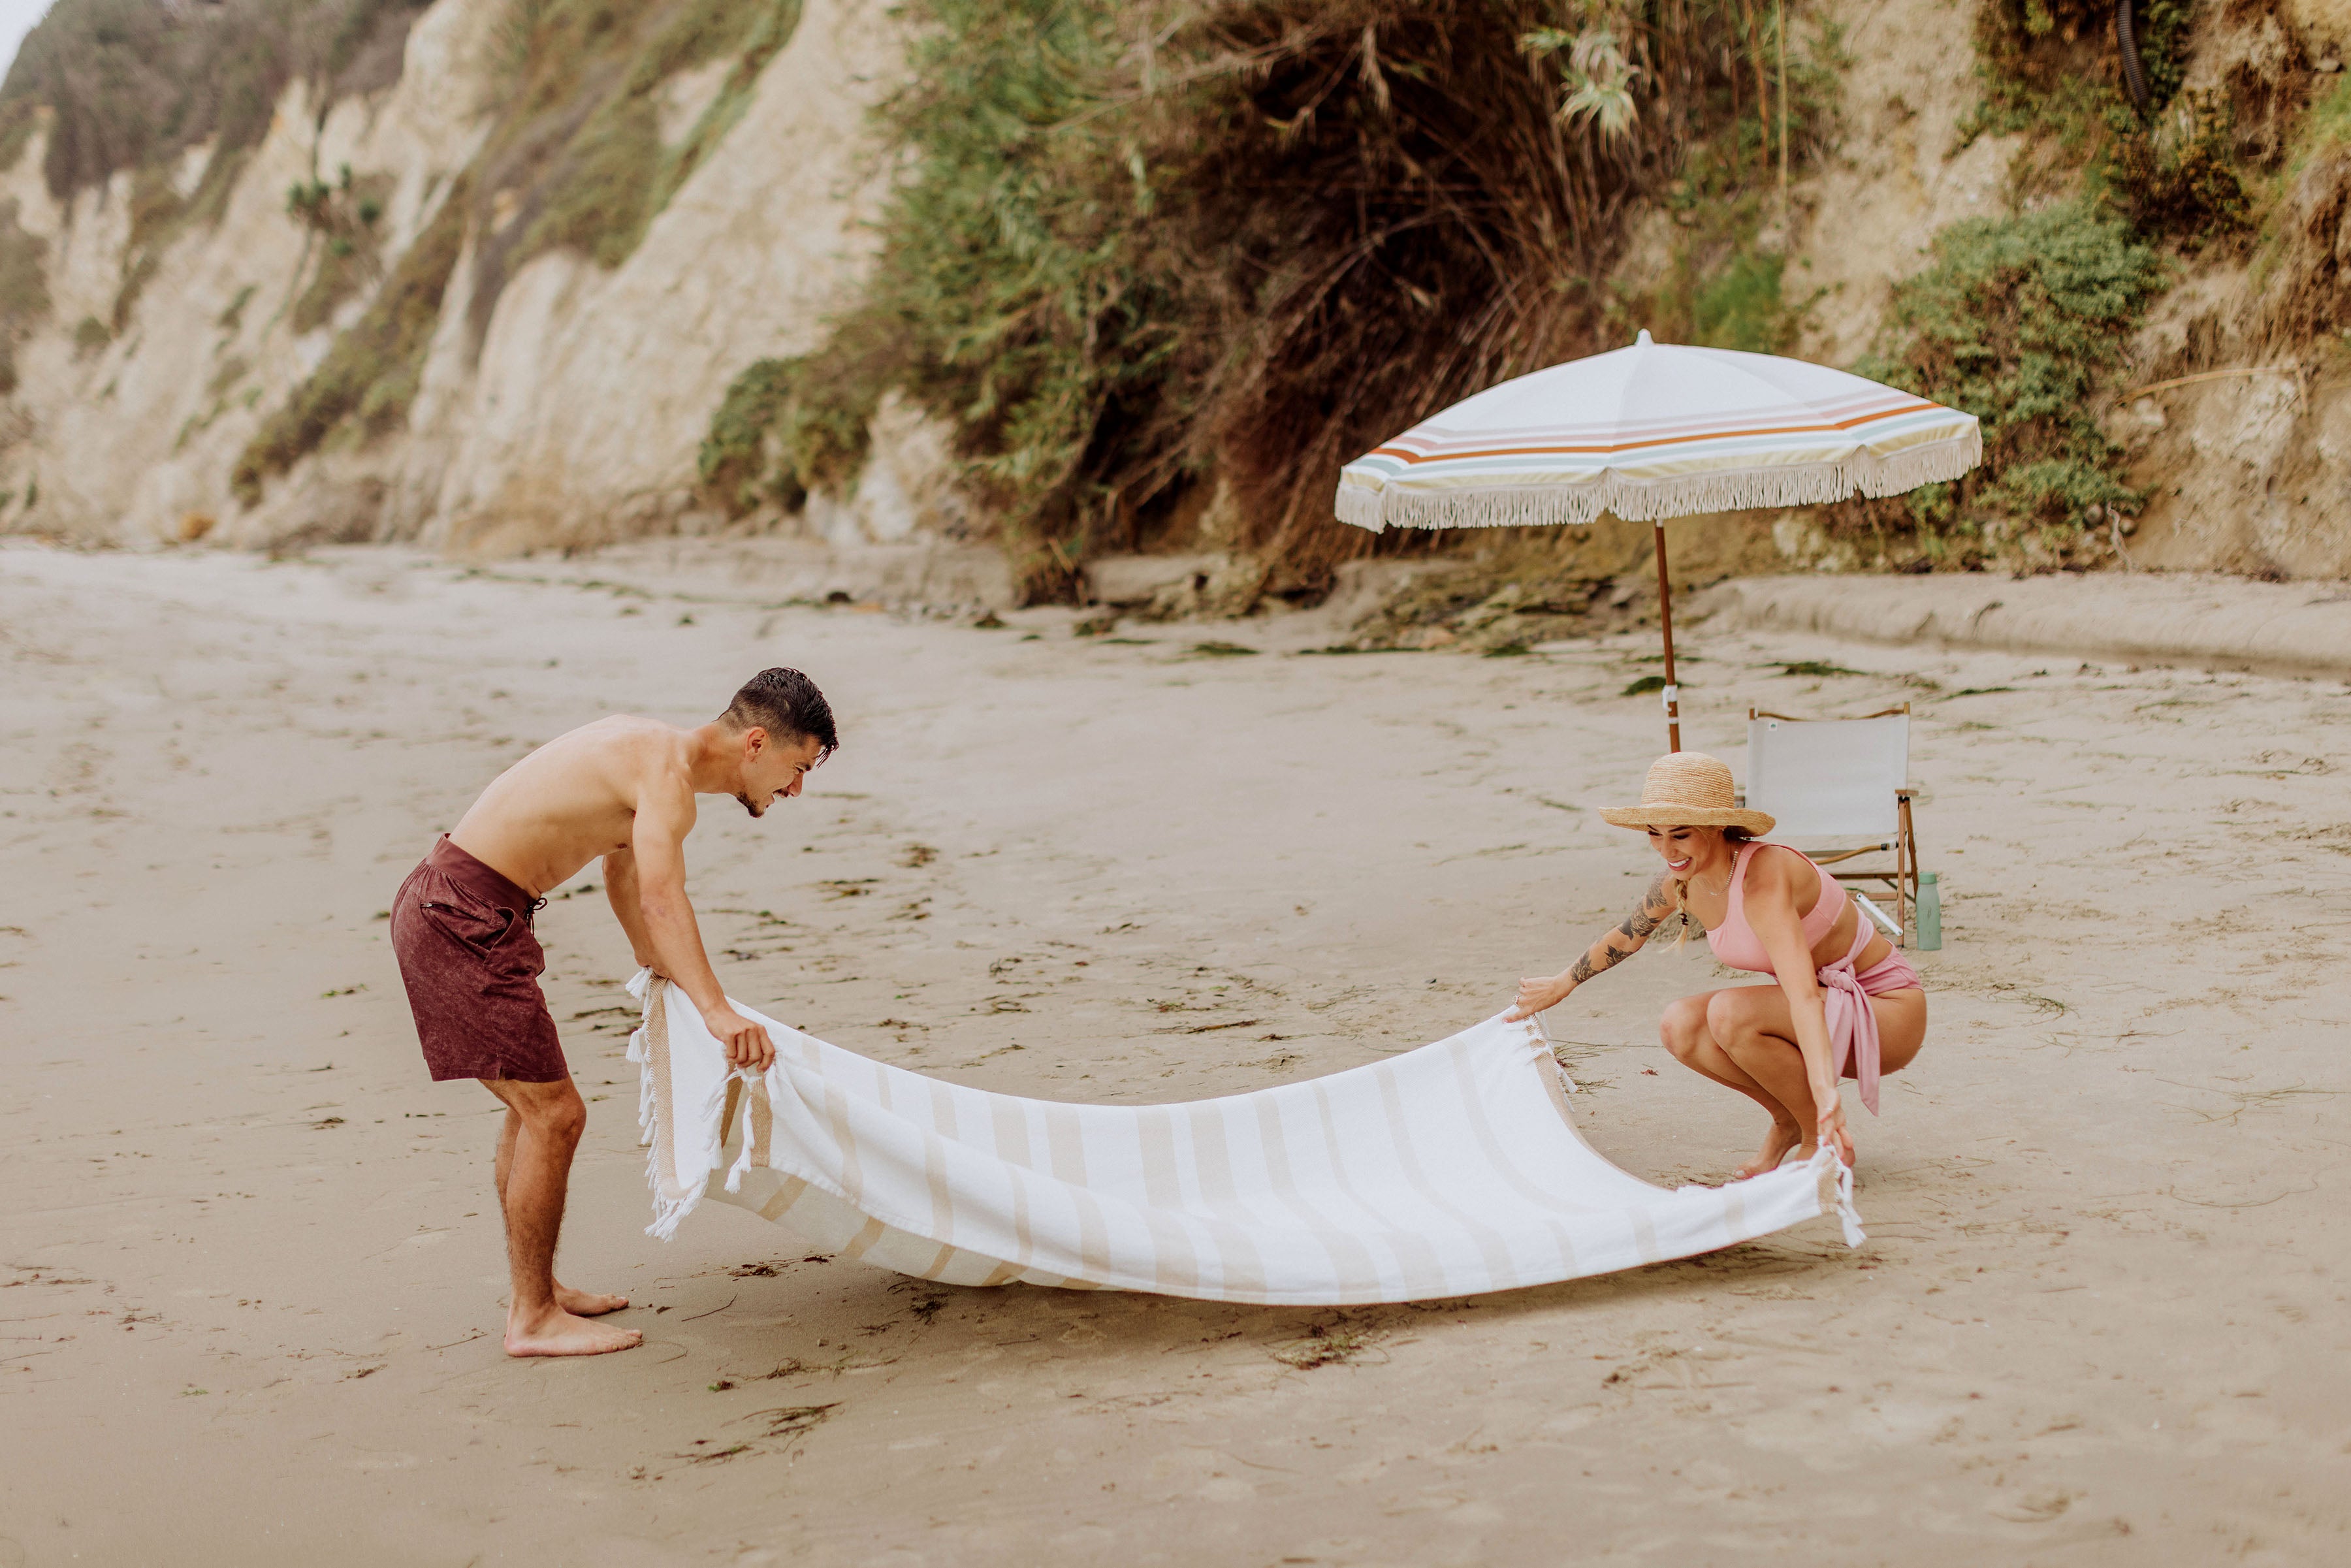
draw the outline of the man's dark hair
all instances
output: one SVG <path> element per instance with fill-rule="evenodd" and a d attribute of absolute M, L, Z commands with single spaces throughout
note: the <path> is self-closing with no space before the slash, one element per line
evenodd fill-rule
<path fill-rule="evenodd" d="M 839 745 L 834 717 L 825 696 L 809 677 L 797 670 L 778 667 L 761 671 L 738 690 L 720 721 L 738 733 L 758 726 L 777 738 L 811 738 L 820 744 L 819 762 L 834 752 Z"/>

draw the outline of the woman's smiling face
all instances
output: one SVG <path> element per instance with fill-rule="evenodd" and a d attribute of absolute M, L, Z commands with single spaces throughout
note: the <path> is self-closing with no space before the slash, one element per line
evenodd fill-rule
<path fill-rule="evenodd" d="M 1689 826 L 1652 826 L 1647 829 L 1648 841 L 1665 861 L 1668 874 L 1677 880 L 1686 880 L 1699 864 L 1711 857 L 1709 852 L 1720 848 L 1721 830 Z"/>

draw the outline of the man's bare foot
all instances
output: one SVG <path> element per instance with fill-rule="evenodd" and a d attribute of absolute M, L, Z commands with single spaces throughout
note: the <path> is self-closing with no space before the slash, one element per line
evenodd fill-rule
<path fill-rule="evenodd" d="M 1802 1140 L 1802 1127 L 1792 1121 L 1784 1123 L 1773 1122 L 1757 1156 L 1739 1169 L 1738 1179 L 1749 1179 L 1777 1169 L 1790 1149 L 1799 1146 Z"/>
<path fill-rule="evenodd" d="M 620 1295 L 583 1291 L 558 1281 L 554 1290 L 554 1303 L 562 1311 L 580 1317 L 594 1317 L 625 1308 L 629 1304 L 628 1298 Z"/>
<path fill-rule="evenodd" d="M 505 1351 L 511 1356 L 591 1355 L 624 1350 L 641 1344 L 643 1336 L 638 1331 L 597 1324 L 557 1307 L 549 1307 L 533 1322 L 522 1322 L 510 1315 L 504 1341 Z"/>

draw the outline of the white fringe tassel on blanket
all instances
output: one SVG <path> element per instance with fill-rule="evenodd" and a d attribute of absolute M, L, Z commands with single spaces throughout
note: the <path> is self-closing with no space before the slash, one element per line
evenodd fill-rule
<path fill-rule="evenodd" d="M 1461 1296 L 1583 1277 L 1720 1249 L 1826 1215 L 1840 1217 L 1848 1246 L 1863 1241 L 1847 1171 L 1831 1154 L 1729 1186 L 1663 1189 L 1627 1175 L 1588 1148 L 1573 1127 L 1562 1076 L 1534 1024 L 1489 1019 L 1423 1049 L 1330 1076 L 1207 1102 L 1134 1106 L 1064 1103 L 989 1093 L 903 1071 L 837 1048 L 732 1003 L 768 1028 L 779 1054 L 765 1075 L 734 1072 L 684 995 L 642 971 L 629 988 L 646 1006 L 629 1056 L 642 1064 L 641 1114 L 656 1213 L 650 1233 L 666 1239 L 725 1172 L 716 1197 L 786 1225 L 816 1248 L 943 1283 L 1105 1288 L 1261 1304 L 1348 1304 Z"/>

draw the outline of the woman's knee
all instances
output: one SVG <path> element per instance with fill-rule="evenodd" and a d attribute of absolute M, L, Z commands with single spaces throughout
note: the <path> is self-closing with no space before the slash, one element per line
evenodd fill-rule
<path fill-rule="evenodd" d="M 1661 1016 L 1659 1032 L 1661 1043 L 1678 1061 L 1688 1062 L 1703 1046 L 1707 1038 L 1708 1015 L 1705 998 L 1691 997 L 1678 999 L 1667 1006 Z"/>
<path fill-rule="evenodd" d="M 1707 999 L 1704 1022 L 1709 1033 L 1727 1049 L 1753 1033 L 1752 1009 L 1744 1004 L 1744 999 L 1735 988 L 1712 993 Z"/>

